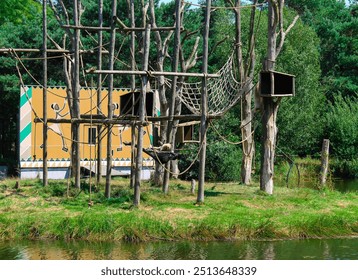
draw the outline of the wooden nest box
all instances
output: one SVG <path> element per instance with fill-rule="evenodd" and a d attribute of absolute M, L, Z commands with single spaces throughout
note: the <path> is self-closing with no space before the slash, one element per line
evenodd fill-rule
<path fill-rule="evenodd" d="M 265 97 L 289 97 L 295 95 L 295 76 L 289 74 L 272 71 L 262 71 L 260 74 L 260 96 Z"/>

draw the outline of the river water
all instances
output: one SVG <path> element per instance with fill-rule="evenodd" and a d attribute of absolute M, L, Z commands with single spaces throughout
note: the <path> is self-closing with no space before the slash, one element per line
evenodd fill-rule
<path fill-rule="evenodd" d="M 73 242 L 51 241 L 31 241 L 11 243 L 12 242 L 0 243 L 0 260 L 14 260 L 18 259 L 33 260 L 150 260 L 225 260 L 337 260 L 341 259 L 352 260 L 358 260 L 358 238 L 339 238 L 337 239 L 314 239 L 304 240 L 258 241 L 214 242 L 154 242 L 135 244 L 110 242 L 88 242 L 80 241 Z"/>

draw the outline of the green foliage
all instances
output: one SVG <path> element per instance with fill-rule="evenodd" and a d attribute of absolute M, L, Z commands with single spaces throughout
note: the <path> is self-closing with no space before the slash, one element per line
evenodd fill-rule
<path fill-rule="evenodd" d="M 323 82 L 328 87 L 327 92 L 328 97 L 332 100 L 335 94 L 340 93 L 346 96 L 352 96 L 358 89 L 358 80 L 356 72 L 358 65 L 358 26 L 357 22 L 358 20 L 356 11 L 357 7 L 356 3 L 348 7 L 346 6 L 344 1 L 328 0 L 306 0 L 304 1 L 290 0 L 286 3 L 295 9 L 301 14 L 304 21 L 315 29 L 320 39 L 320 44 L 321 66 L 323 74 Z"/>
<path fill-rule="evenodd" d="M 207 149 L 206 170 L 206 176 L 208 180 L 215 181 L 240 181 L 241 151 L 237 146 L 228 144 L 224 142 L 214 142 L 209 145 Z"/>
<path fill-rule="evenodd" d="M 330 106 L 330 110 L 327 116 L 327 129 L 328 133 L 327 136 L 330 140 L 331 144 L 331 154 L 337 159 L 336 168 L 337 173 L 341 173 L 341 175 L 358 177 L 358 160 L 357 162 L 358 154 L 358 97 L 344 98 L 338 95 Z"/>
<path fill-rule="evenodd" d="M 2 0 L 0 8 L 0 25 L 1 25 L 7 22 L 10 22 L 18 24 L 23 22 L 27 19 L 34 18 L 41 10 L 41 6 L 39 2 L 31 0 Z"/>
<path fill-rule="evenodd" d="M 312 155 L 320 150 L 320 144 L 323 132 L 325 120 L 324 119 L 325 107 L 321 105 L 326 102 L 322 87 L 320 83 L 319 44 L 319 40 L 313 29 L 303 24 L 302 20 L 298 20 L 296 24 L 287 37 L 282 51 L 278 58 L 277 70 L 295 75 L 296 93 L 295 97 L 284 98 L 281 103 L 278 113 L 278 146 L 286 152 L 302 156 Z M 287 11 L 285 15 L 287 22 L 291 22 L 294 16 L 293 12 Z"/>

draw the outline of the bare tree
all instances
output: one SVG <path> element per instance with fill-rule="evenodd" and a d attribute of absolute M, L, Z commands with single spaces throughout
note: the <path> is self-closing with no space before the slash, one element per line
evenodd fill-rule
<path fill-rule="evenodd" d="M 187 39 L 198 33 L 198 31 L 181 33 L 182 25 L 185 4 L 178 2 L 176 8 L 176 34 L 174 55 L 170 56 L 168 52 L 169 44 L 173 36 L 173 30 L 166 33 L 158 31 L 154 31 L 154 35 L 157 53 L 156 66 L 157 70 L 161 72 L 164 71 L 165 60 L 168 59 L 175 60 L 174 56 L 177 55 L 178 66 L 173 66 L 173 71 L 177 71 L 174 68 L 181 67 L 181 72 L 186 72 L 190 69 L 195 66 L 198 58 L 197 51 L 198 53 L 199 36 L 196 40 L 188 59 L 186 59 L 183 50 L 183 45 Z M 165 120 L 160 122 L 160 131 L 159 142 L 160 144 L 171 143 L 171 147 L 174 148 L 177 123 L 179 121 L 170 120 L 169 122 Z M 184 77 L 180 76 L 179 78 L 174 78 L 170 89 L 172 93 L 171 101 L 171 105 L 175 106 L 171 110 L 171 115 L 175 116 L 181 114 L 181 102 L 177 94 L 181 89 Z M 164 116 L 168 116 L 169 112 L 169 102 L 166 93 L 169 89 L 164 76 L 157 76 L 161 115 Z M 164 192 L 167 192 L 168 179 L 163 178 L 164 173 L 163 165 L 157 162 L 154 182 L 158 185 L 163 184 L 163 188 Z M 154 6 L 154 1 L 150 0 L 150 7 L 151 23 L 153 28 L 157 28 L 155 11 Z M 172 163 L 166 166 L 167 171 L 171 168 L 173 176 L 179 172 L 177 161 L 172 161 Z M 169 177 L 169 172 L 165 175 Z"/>
<path fill-rule="evenodd" d="M 276 122 L 279 105 L 281 98 L 263 97 L 263 116 L 262 118 L 263 132 L 261 162 L 260 179 L 260 189 L 269 194 L 273 194 L 274 183 L 273 185 L 274 167 L 275 147 L 276 143 L 277 129 Z M 284 4 L 284 0 L 268 0 L 268 33 L 267 56 L 263 67 L 265 71 L 269 71 L 274 70 L 276 60 L 283 46 L 286 36 L 295 24 L 298 18 L 297 15 L 285 31 L 284 29 L 283 14 Z"/>
<path fill-rule="evenodd" d="M 243 155 L 241 167 L 241 182 L 246 185 L 251 184 L 251 177 L 253 160 L 254 150 L 254 140 L 252 128 L 253 113 L 251 107 L 253 87 L 254 72 L 256 60 L 255 51 L 255 32 L 254 28 L 255 24 L 256 7 L 258 0 L 254 0 L 251 11 L 248 41 L 248 49 L 245 61 L 243 55 L 242 29 L 241 20 L 241 0 L 236 0 L 234 4 L 231 0 L 228 1 L 234 9 L 236 28 L 236 36 L 235 40 L 236 46 L 236 55 L 240 80 L 242 86 L 240 90 L 242 95 L 241 102 L 241 125 L 242 145 Z"/>
<path fill-rule="evenodd" d="M 165 60 L 170 57 L 168 53 L 168 49 L 171 37 L 173 36 L 173 31 L 170 31 L 162 37 L 163 33 L 158 30 L 154 31 L 154 35 L 157 55 L 156 62 L 156 67 L 158 71 L 163 72 Z M 157 77 L 161 116 L 168 116 L 168 101 L 166 95 L 167 86 L 165 82 L 165 76 L 161 75 Z M 164 171 L 162 163 L 156 162 L 155 168 L 154 179 L 154 183 L 159 186 L 163 184 L 163 177 Z M 159 138 L 159 143 L 163 144 L 167 142 L 167 132 L 168 122 L 169 121 L 165 120 L 160 121 Z M 151 24 L 153 28 L 157 28 L 154 0 L 150 0 L 150 6 Z"/>
<path fill-rule="evenodd" d="M 63 48 L 62 48 L 55 42 L 51 38 L 51 40 L 58 49 L 65 49 L 66 47 L 66 37 L 70 37 L 70 43 L 73 55 L 64 55 L 64 64 L 63 62 L 65 79 L 67 90 L 67 99 L 71 118 L 75 118 L 80 119 L 79 89 L 80 91 L 79 79 L 80 69 L 79 71 L 80 59 L 80 29 L 75 29 L 72 31 L 65 27 L 65 34 L 63 38 Z M 79 145 L 80 136 L 79 123 L 72 122 L 71 125 L 71 137 L 72 141 L 71 150 L 71 159 L 72 171 L 71 175 L 75 177 L 75 186 L 80 189 L 80 143 Z M 53 0 L 49 1 L 51 9 L 52 9 L 57 20 L 61 26 L 68 25 L 70 24 L 69 12 L 68 14 L 67 9 L 62 0 L 58 0 L 58 4 L 61 6 L 62 16 L 57 10 Z M 73 0 L 73 22 L 75 26 L 80 26 L 81 10 L 81 0 Z"/>

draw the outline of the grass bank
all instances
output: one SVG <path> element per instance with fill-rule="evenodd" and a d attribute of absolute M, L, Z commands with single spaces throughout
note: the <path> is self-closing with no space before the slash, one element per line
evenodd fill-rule
<path fill-rule="evenodd" d="M 103 186 L 93 190 L 91 196 L 94 205 L 89 208 L 88 203 L 90 198 L 88 182 L 83 182 L 82 191 L 71 189 L 67 197 L 67 183 L 63 181 L 50 181 L 49 187 L 42 187 L 40 180 L 20 181 L 20 187 L 16 189 L 14 180 L 0 181 L 0 240 L 31 239 L 75 239 L 99 241 L 119 240 L 132 241 L 165 240 L 225 240 L 313 238 L 358 235 L 358 192 L 342 193 L 328 189 L 289 188 L 276 186 L 274 195 L 269 196 L 259 191 L 257 184 L 249 187 L 233 183 L 206 183 L 205 204 L 200 206 L 194 204 L 196 197 L 190 193 L 190 184 L 182 181 L 171 181 L 169 196 L 162 194 L 160 189 L 144 183 L 142 189 L 142 200 L 139 208 L 132 208 L 132 191 L 128 186 L 130 181 L 123 179 L 115 179 L 112 186 L 112 198 L 106 199 L 103 194 Z"/>

